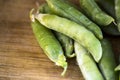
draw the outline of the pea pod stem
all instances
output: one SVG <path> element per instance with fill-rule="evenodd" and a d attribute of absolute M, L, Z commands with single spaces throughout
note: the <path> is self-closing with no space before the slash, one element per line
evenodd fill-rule
<path fill-rule="evenodd" d="M 33 9 L 30 13 L 30 18 L 32 22 L 31 23 L 31 27 L 32 25 L 33 32 L 40 46 L 43 50 L 46 55 L 47 55 L 49 59 L 57 65 L 63 67 L 61 68 L 65 68 L 64 69 L 61 75 L 63 76 L 65 73 L 67 69 L 67 64 L 65 56 L 64 56 L 62 48 L 60 44 L 51 31 L 50 29 L 49 31 L 49 29 L 45 27 L 41 24 L 35 19 L 33 13 L 32 15 Z"/>
<path fill-rule="evenodd" d="M 82 73 L 85 79 L 86 80 L 104 80 L 104 79 L 99 70 L 96 64 L 92 58 L 87 50 L 79 44 L 80 43 L 75 42 L 74 47 L 75 47 L 76 59 Z"/>
<path fill-rule="evenodd" d="M 90 18 L 95 22 L 100 25 L 104 26 L 108 25 L 113 22 L 114 22 L 114 19 L 110 16 L 101 10 L 94 0 L 79 0 L 80 4 L 80 5 L 83 10 L 89 17 Z"/>
<path fill-rule="evenodd" d="M 94 58 L 96 62 L 99 62 L 102 56 L 102 49 L 100 41 L 95 37 L 93 33 L 88 30 L 81 25 L 78 24 L 65 18 L 60 17 L 55 15 L 45 14 L 43 14 L 39 13 L 41 14 L 36 14 L 35 17 L 40 23 L 50 29 L 54 30 L 58 32 L 60 32 L 65 35 L 68 36 L 76 41 L 77 41 L 83 46 L 91 53 Z M 89 35 L 89 39 L 88 37 Z"/>
<path fill-rule="evenodd" d="M 78 10 L 64 1 L 62 0 L 46 0 L 46 2 L 47 2 L 50 9 L 53 13 L 63 17 L 65 17 L 73 21 L 74 21 L 79 24 L 82 25 L 88 29 L 92 32 L 94 33 L 97 38 L 102 39 L 103 37 L 101 29 L 94 23 L 90 20 L 82 13 Z"/>

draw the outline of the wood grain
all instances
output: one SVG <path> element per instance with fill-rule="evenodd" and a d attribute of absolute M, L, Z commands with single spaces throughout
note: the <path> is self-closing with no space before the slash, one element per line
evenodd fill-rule
<path fill-rule="evenodd" d="M 71 59 L 68 60 L 69 65 L 68 70 L 65 76 L 66 77 L 61 77 L 60 75 L 63 69 L 59 67 L 58 67 L 48 59 L 46 55 L 44 54 L 42 50 L 39 46 L 35 38 L 31 28 L 30 26 L 29 15 L 29 11 L 34 7 L 36 7 L 35 3 L 38 2 L 41 4 L 45 2 L 44 0 L 0 0 L 0 80 L 84 80 L 80 71 L 76 63 L 75 58 Z M 118 58 L 117 56 L 120 52 L 120 37 L 115 37 L 107 36 L 110 40 L 112 42 L 114 51 L 116 56 L 116 60 Z"/>

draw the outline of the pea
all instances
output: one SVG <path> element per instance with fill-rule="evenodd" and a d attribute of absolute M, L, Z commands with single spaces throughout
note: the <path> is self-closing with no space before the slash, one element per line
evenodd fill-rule
<path fill-rule="evenodd" d="M 89 17 L 90 18 L 95 22 L 100 25 L 104 26 L 108 25 L 113 22 L 114 22 L 114 19 L 110 16 L 101 10 L 94 0 L 79 0 L 80 4 L 80 5 L 83 10 Z"/>
<path fill-rule="evenodd" d="M 88 30 L 81 25 L 78 24 L 65 18 L 59 17 L 55 15 L 47 14 L 43 14 L 39 13 L 41 14 L 36 14 L 35 17 L 40 23 L 50 29 L 54 30 L 58 32 L 60 32 L 65 35 L 68 36 L 76 41 L 77 41 L 83 46 L 91 53 L 94 58 L 96 62 L 99 62 L 100 58 L 101 60 L 102 54 L 102 50 L 100 41 L 95 37 L 93 33 Z"/>
<path fill-rule="evenodd" d="M 62 74 L 60 75 L 64 75 L 66 71 L 67 67 L 67 64 L 65 56 L 64 56 L 62 48 L 60 44 L 51 31 L 50 29 L 49 31 L 49 29 L 45 27 L 36 20 L 35 20 L 33 15 L 31 15 L 33 19 L 31 24 L 32 26 L 33 31 L 36 38 L 40 46 L 43 50 L 46 55 L 47 55 L 49 59 L 55 63 L 55 64 L 64 68 L 64 70 Z"/>
<path fill-rule="evenodd" d="M 75 42 L 74 47 L 75 47 L 76 59 L 82 73 L 85 79 L 86 80 L 104 80 L 104 79 L 99 70 L 95 62 L 87 50 L 79 44 L 80 43 Z"/>

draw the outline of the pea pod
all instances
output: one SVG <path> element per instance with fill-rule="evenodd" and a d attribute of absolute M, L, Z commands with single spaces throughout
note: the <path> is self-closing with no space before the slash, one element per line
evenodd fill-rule
<path fill-rule="evenodd" d="M 63 33 L 55 32 L 56 37 L 60 42 L 62 46 L 64 51 L 65 51 L 65 55 L 69 58 L 75 57 L 75 54 L 73 52 L 73 40 L 67 36 L 62 34 Z M 72 53 L 73 53 L 73 54 L 72 55 Z"/>
<path fill-rule="evenodd" d="M 120 63 L 115 69 L 115 71 L 120 71 Z"/>
<path fill-rule="evenodd" d="M 51 9 L 51 11 L 60 16 L 65 17 L 69 19 L 74 21 L 79 24 L 82 25 L 91 31 L 95 34 L 97 38 L 102 39 L 103 37 L 101 30 L 97 25 L 90 20 L 83 14 L 75 8 L 72 6 L 66 3 L 65 1 L 61 0 L 46 0 L 50 9 Z"/>
<path fill-rule="evenodd" d="M 115 10 L 114 5 L 115 7 L 114 0 L 95 0 L 98 4 L 100 7 L 101 7 L 109 14 L 113 17 L 115 18 Z"/>
<path fill-rule="evenodd" d="M 106 39 L 102 39 L 104 40 L 101 40 L 102 49 L 103 51 L 103 55 L 99 63 L 98 64 L 101 71 L 105 78 L 105 80 L 116 80 L 116 74 L 114 70 L 114 69 L 116 66 L 116 64 L 114 54 L 112 50 L 112 48 L 110 42 Z"/>
<path fill-rule="evenodd" d="M 95 62 L 91 56 L 90 55 L 88 51 L 78 43 L 76 42 L 75 41 L 74 48 L 75 46 L 76 59 L 82 73 L 85 79 L 86 80 L 104 80 L 104 79 L 99 70 Z"/>
<path fill-rule="evenodd" d="M 45 13 L 51 13 L 52 14 L 53 13 L 50 9 L 47 3 L 42 4 L 40 7 L 39 6 L 38 12 Z"/>
<path fill-rule="evenodd" d="M 105 33 L 116 36 L 120 36 L 120 32 L 118 30 L 117 26 L 112 23 L 113 24 L 111 24 L 106 27 L 101 26 L 101 27 Z"/>
<path fill-rule="evenodd" d="M 95 37 L 93 33 L 88 30 L 81 25 L 78 24 L 65 18 L 59 17 L 55 15 L 45 14 L 36 14 L 35 17 L 39 22 L 48 28 L 54 30 L 58 32 L 60 32 L 65 35 L 68 36 L 76 41 L 77 41 L 83 46 L 91 53 L 94 58 L 96 62 L 99 62 L 100 58 L 101 60 L 102 54 L 102 50 L 100 41 Z"/>
<path fill-rule="evenodd" d="M 119 74 L 119 80 L 120 80 L 120 64 L 115 68 L 115 72 L 116 70 Z"/>
<path fill-rule="evenodd" d="M 115 11 L 117 23 L 118 29 L 120 33 L 120 0 L 115 0 Z"/>
<path fill-rule="evenodd" d="M 97 3 L 109 14 L 113 17 L 115 18 L 115 10 L 114 6 L 115 6 L 114 2 L 116 1 L 113 0 L 96 0 Z M 101 25 L 101 27 L 105 33 L 116 36 L 119 36 L 120 35 L 120 31 L 119 33 L 118 29 L 116 25 L 112 23 L 113 24 L 111 24 L 106 27 L 102 27 Z"/>
<path fill-rule="evenodd" d="M 66 57 L 70 58 L 75 57 L 75 54 L 73 52 L 73 40 L 67 36 L 61 33 L 54 31 L 54 35 L 55 34 L 57 39 L 58 39 L 62 46 L 65 53 Z M 39 7 L 39 12 L 46 13 L 52 13 L 52 11 L 50 9 L 47 4 L 43 4 L 43 5 Z M 73 54 L 72 55 L 72 53 L 73 53 Z"/>
<path fill-rule="evenodd" d="M 40 46 L 43 50 L 46 55 L 47 55 L 49 59 L 55 63 L 55 64 L 64 68 L 64 70 L 62 74 L 60 75 L 64 75 L 66 71 L 67 67 L 67 64 L 65 56 L 64 56 L 62 48 L 60 44 L 55 37 L 51 31 L 42 25 L 36 20 L 35 21 L 33 17 L 32 17 L 33 21 L 32 19 L 32 23 L 31 23 L 34 34 Z M 34 15 L 30 15 L 32 16 Z"/>
<path fill-rule="evenodd" d="M 114 22 L 114 19 L 110 16 L 106 14 L 106 13 L 101 10 L 94 0 L 79 0 L 80 4 L 80 5 L 83 10 L 89 17 L 90 18 L 95 22 L 100 25 L 104 26 L 108 25 L 113 22 Z"/>

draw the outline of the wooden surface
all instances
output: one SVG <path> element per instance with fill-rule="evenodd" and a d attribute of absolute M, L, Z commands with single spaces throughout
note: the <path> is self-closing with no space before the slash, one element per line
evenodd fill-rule
<path fill-rule="evenodd" d="M 35 3 L 38 2 L 41 4 L 45 1 L 43 0 L 0 0 L 0 80 L 84 80 L 78 67 L 76 63 L 75 58 L 71 59 L 68 60 L 69 65 L 68 70 L 65 76 L 66 77 L 61 77 L 60 75 L 63 69 L 59 67 L 58 67 L 48 59 L 39 46 L 32 32 L 32 30 L 30 26 L 29 15 L 28 15 L 31 8 L 36 7 Z M 118 58 L 117 56 L 120 52 L 120 37 L 113 37 L 107 36 L 110 40 L 112 42 L 114 51 L 116 56 L 116 60 Z"/>

